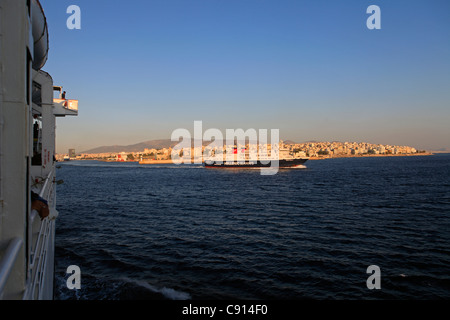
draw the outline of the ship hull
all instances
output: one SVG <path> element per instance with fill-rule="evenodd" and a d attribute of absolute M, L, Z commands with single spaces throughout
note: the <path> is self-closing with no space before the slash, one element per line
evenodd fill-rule
<path fill-rule="evenodd" d="M 204 165 L 207 168 L 267 168 L 275 166 L 270 162 L 252 161 L 246 161 L 239 162 L 235 161 L 229 162 L 225 161 L 221 163 L 212 162 L 212 163 L 205 162 Z M 278 168 L 292 168 L 300 166 L 304 164 L 308 159 L 304 158 L 297 159 L 282 159 L 278 161 Z"/>

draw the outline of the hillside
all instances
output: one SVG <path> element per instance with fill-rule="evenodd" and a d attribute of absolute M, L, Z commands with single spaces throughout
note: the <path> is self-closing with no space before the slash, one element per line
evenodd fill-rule
<path fill-rule="evenodd" d="M 97 147 L 80 153 L 88 154 L 97 153 L 108 153 L 129 152 L 137 152 L 142 151 L 147 148 L 150 149 L 154 148 L 155 149 L 167 148 L 175 146 L 179 142 L 173 142 L 169 139 L 161 139 L 157 140 L 151 140 L 130 145 L 119 145 L 105 146 Z"/>
<path fill-rule="evenodd" d="M 173 147 L 179 143 L 176 141 L 174 142 L 169 139 L 158 139 L 156 140 L 150 140 L 130 145 L 120 145 L 102 146 L 91 149 L 82 152 L 80 153 L 86 154 L 109 153 L 132 152 L 137 152 L 144 151 L 144 149 L 157 149 L 168 148 Z M 290 144 L 294 144 L 295 142 L 286 139 L 285 143 Z M 202 145 L 207 145 L 211 144 L 211 141 L 204 141 Z M 192 138 L 192 145 L 194 140 Z"/>

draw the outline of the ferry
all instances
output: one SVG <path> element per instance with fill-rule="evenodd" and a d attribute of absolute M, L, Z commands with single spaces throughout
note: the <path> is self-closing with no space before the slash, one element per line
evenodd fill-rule
<path fill-rule="evenodd" d="M 232 156 L 230 160 L 225 156 L 223 161 L 214 160 L 214 156 L 204 161 L 204 166 L 207 168 L 268 168 L 274 166 L 273 160 L 278 162 L 278 168 L 304 168 L 303 164 L 308 160 L 308 158 L 299 154 L 295 155 L 286 148 L 279 149 L 277 155 L 273 157 L 269 156 L 258 156 L 255 149 L 252 155 L 251 149 L 243 148 L 233 147 Z"/>
<path fill-rule="evenodd" d="M 56 208 L 56 186 L 60 181 L 56 181 L 55 164 L 55 143 L 56 117 L 78 116 L 78 100 L 67 99 L 61 93 L 62 86 L 54 86 L 52 76 L 43 70 L 48 58 L 49 46 L 49 36 L 46 19 L 43 8 L 38 0 L 0 0 L 0 239 L 0 300 L 53 300 L 55 228 L 58 215 Z"/>

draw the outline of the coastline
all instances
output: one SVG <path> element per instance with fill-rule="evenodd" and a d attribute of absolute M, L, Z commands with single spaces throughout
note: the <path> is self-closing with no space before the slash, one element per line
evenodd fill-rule
<path fill-rule="evenodd" d="M 371 157 L 395 157 L 416 156 L 427 156 L 434 155 L 434 153 L 433 153 L 425 152 L 427 153 L 405 154 L 378 154 L 368 155 L 370 154 L 364 155 L 343 155 L 329 156 L 313 157 L 309 157 L 308 160 L 323 160 L 327 159 L 346 158 L 350 158 Z M 138 162 L 140 163 L 138 164 L 173 164 L 172 160 L 142 160 Z M 132 161 L 135 162 L 137 161 Z M 192 161 L 191 164 L 193 163 Z"/>
<path fill-rule="evenodd" d="M 138 164 L 173 164 L 172 160 L 142 160 L 138 162 L 140 163 Z"/>
<path fill-rule="evenodd" d="M 309 160 L 322 160 L 326 159 L 345 158 L 351 158 L 372 157 L 397 157 L 418 156 L 429 156 L 434 155 L 434 153 L 426 152 L 424 153 L 404 154 L 370 154 L 350 155 L 343 155 L 329 156 L 313 157 L 309 157 Z"/>

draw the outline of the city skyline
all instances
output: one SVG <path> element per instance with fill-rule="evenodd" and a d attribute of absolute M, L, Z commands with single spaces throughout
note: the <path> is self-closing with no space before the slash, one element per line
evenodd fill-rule
<path fill-rule="evenodd" d="M 350 155 L 352 150 L 356 154 L 419 154 L 427 153 L 427 150 L 419 150 L 409 146 L 374 144 L 365 142 L 345 141 L 347 142 L 333 141 L 312 141 L 299 143 L 288 140 L 285 141 L 281 140 L 278 146 L 283 146 L 288 148 L 292 151 L 296 149 L 300 149 L 304 151 L 315 149 L 313 153 L 315 157 L 319 151 L 325 151 L 331 154 L 346 154 Z M 129 153 L 134 155 L 152 153 L 157 153 L 165 151 L 171 151 L 178 143 L 167 139 L 165 140 L 153 140 L 138 144 L 123 146 L 116 145 L 110 146 L 104 146 L 79 152 L 74 149 L 69 149 L 67 153 L 60 153 L 56 155 L 60 158 L 66 155 L 73 158 L 85 155 L 93 155 L 103 157 L 106 155 L 113 155 Z M 236 141 L 232 144 L 227 144 L 224 140 L 223 147 L 223 151 L 232 146 L 236 147 L 243 146 L 247 148 L 252 148 L 265 145 L 270 149 L 271 143 L 262 143 L 246 141 L 244 145 Z M 208 150 L 217 149 L 217 145 L 212 145 L 204 140 L 202 144 L 195 145 L 192 139 L 189 149 L 194 150 L 198 149 L 203 151 Z M 371 150 L 376 152 L 368 152 Z M 402 150 L 405 152 L 397 152 Z"/>
<path fill-rule="evenodd" d="M 426 150 L 450 149 L 450 107 L 450 58 L 450 4 L 445 1 L 390 1 L 282 1 L 156 1 L 108 2 L 104 1 L 44 1 L 51 40 L 50 57 L 45 70 L 52 74 L 56 85 L 63 85 L 69 99 L 79 99 L 79 119 L 62 119 L 57 140 L 57 153 L 63 153 L 72 148 L 81 151 L 103 145 L 130 144 L 153 139 L 167 139 L 176 128 L 191 130 L 193 121 L 202 120 L 208 128 L 228 129 L 280 129 L 280 139 L 297 141 L 365 141 L 382 144 L 407 145 Z M 81 30 L 70 30 L 66 27 L 67 9 L 73 3 L 81 8 Z M 368 7 L 374 4 L 381 8 L 381 30 L 369 30 L 366 25 Z"/>

